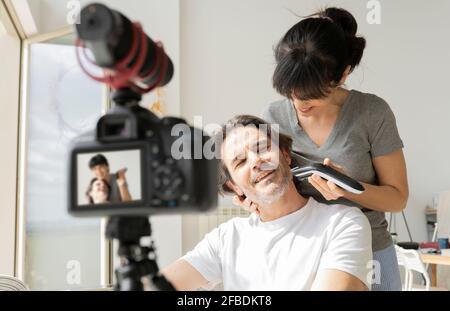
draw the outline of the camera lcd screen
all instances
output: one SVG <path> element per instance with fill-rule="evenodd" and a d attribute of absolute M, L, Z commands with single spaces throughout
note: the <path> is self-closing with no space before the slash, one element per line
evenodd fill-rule
<path fill-rule="evenodd" d="M 141 158 L 141 150 L 137 149 L 135 150 L 113 151 L 77 154 L 77 206 L 95 206 L 107 204 L 119 204 L 123 205 L 129 202 L 133 202 L 142 200 Z"/>

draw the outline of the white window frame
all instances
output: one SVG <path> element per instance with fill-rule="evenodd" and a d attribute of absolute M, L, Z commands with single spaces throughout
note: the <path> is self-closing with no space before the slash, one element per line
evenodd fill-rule
<path fill-rule="evenodd" d="M 2 142 L 2 161 L 0 161 L 0 169 L 2 172 L 2 179 L 0 183 L 0 274 L 4 274 L 15 276 L 16 228 L 17 180 L 17 164 L 19 113 L 20 73 L 20 61 L 21 39 L 7 8 L 4 2 L 0 0 L 0 21 L 4 31 L 1 35 L 3 44 L 1 51 L 3 60 L 8 60 L 0 72 L 0 79 L 2 82 L 0 86 L 0 102 L 1 108 L 0 119 L 1 129 L 0 138 Z"/>

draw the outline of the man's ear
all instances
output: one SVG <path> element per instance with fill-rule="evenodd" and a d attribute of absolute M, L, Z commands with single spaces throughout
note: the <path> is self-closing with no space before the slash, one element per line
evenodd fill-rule
<path fill-rule="evenodd" d="M 289 166 L 290 164 L 291 166 L 292 160 L 292 158 L 290 152 L 286 150 L 282 150 L 282 154 L 285 158 Z"/>
<path fill-rule="evenodd" d="M 244 194 L 233 182 L 229 180 L 229 181 L 226 182 L 226 185 L 231 189 L 239 196 L 243 196 Z"/>

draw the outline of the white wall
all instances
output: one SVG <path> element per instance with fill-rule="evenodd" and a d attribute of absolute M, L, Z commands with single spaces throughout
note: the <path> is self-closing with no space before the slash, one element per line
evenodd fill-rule
<path fill-rule="evenodd" d="M 32 14 L 36 27 L 39 27 L 40 21 L 41 21 L 40 10 L 41 5 L 40 1 L 32 0 L 26 0 L 28 4 L 30 10 Z M 39 29 L 38 30 L 39 32 Z"/>
<path fill-rule="evenodd" d="M 0 35 L 6 35 L 6 30 L 2 22 L 0 20 Z"/>
<path fill-rule="evenodd" d="M 324 5 L 344 7 L 354 14 L 359 23 L 359 32 L 366 37 L 368 44 L 361 67 L 352 75 L 347 87 L 377 94 L 388 101 L 396 115 L 401 136 L 404 140 L 410 187 L 410 197 L 406 214 L 415 241 L 426 241 L 424 209 L 434 193 L 450 188 L 448 156 L 450 152 L 450 142 L 448 138 L 450 131 L 450 103 L 447 97 L 450 47 L 449 21 L 450 2 L 446 0 L 427 1 L 411 0 L 381 1 L 382 15 L 381 25 L 369 25 L 366 21 L 367 1 L 355 0 L 338 1 L 272 0 L 263 1 L 255 0 L 190 0 L 181 2 L 181 60 L 182 70 L 181 85 L 182 115 L 192 121 L 194 115 L 201 115 L 206 122 L 221 122 L 236 114 L 245 113 L 259 114 L 268 103 L 279 97 L 272 89 L 271 80 L 274 63 L 272 48 L 287 30 L 300 19 L 289 11 L 306 16 Z M 400 215 L 397 215 L 397 225 L 401 240 L 406 240 L 407 236 Z"/>
<path fill-rule="evenodd" d="M 19 95 L 20 48 L 20 41 L 17 36 L 8 34 L 8 30 L 12 32 L 11 24 L 7 23 L 6 17 L 0 6 L 0 22 L 3 31 L 0 34 L 0 128 L 0 138 L 2 149 L 2 154 L 0 164 L 0 169 L 2 177 L 0 181 L 0 274 L 14 275 L 15 235 L 16 178 L 17 160 L 17 148 L 18 140 L 17 136 L 19 109 L 18 111 Z"/>
<path fill-rule="evenodd" d="M 450 69 L 450 40 L 449 36 L 450 20 L 446 17 L 450 9 L 450 1 L 440 0 L 431 2 L 418 0 L 412 1 L 401 1 L 383 1 L 383 23 L 379 26 L 364 25 L 361 31 L 368 36 L 369 48 L 365 57 L 367 69 L 363 70 L 364 79 L 360 84 L 362 89 L 380 94 L 388 101 L 396 114 L 401 135 L 404 141 L 410 188 L 410 196 L 406 214 L 414 239 L 421 241 L 425 240 L 424 207 L 431 202 L 432 196 L 439 191 L 450 189 L 450 166 L 447 160 L 450 149 L 450 103 L 447 96 L 448 78 L 446 74 Z M 397 222 L 404 241 L 406 238 L 404 227 L 401 217 L 397 217 Z"/>

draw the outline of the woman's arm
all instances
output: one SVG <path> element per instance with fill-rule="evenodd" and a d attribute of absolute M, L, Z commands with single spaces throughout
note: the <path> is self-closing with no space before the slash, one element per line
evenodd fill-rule
<path fill-rule="evenodd" d="M 128 186 L 125 175 L 126 169 L 122 169 L 117 172 L 117 180 L 116 180 L 119 190 L 122 203 L 123 202 L 127 202 L 132 200 L 132 198 L 128 188 Z"/>
<path fill-rule="evenodd" d="M 402 150 L 400 150 L 387 155 L 374 158 L 373 163 L 378 179 L 379 186 L 362 183 L 366 190 L 362 195 L 356 195 L 348 192 L 344 197 L 352 201 L 354 201 L 370 209 L 387 212 L 401 212 L 406 206 L 409 194 L 405 159 Z"/>
<path fill-rule="evenodd" d="M 362 194 L 354 194 L 340 188 L 333 183 L 325 180 L 316 175 L 309 178 L 310 183 L 328 200 L 335 200 L 342 197 L 360 204 L 365 207 L 373 210 L 385 212 L 400 212 L 405 208 L 409 194 L 407 179 L 406 165 L 402 149 L 386 155 L 377 157 L 372 160 L 375 171 L 378 178 L 379 185 L 374 185 L 363 183 L 365 190 Z M 324 164 L 336 167 L 327 159 Z"/>
<path fill-rule="evenodd" d="M 122 202 L 127 202 L 132 201 L 132 198 L 130 193 L 126 182 L 120 182 L 118 179 L 118 186 Z"/>

